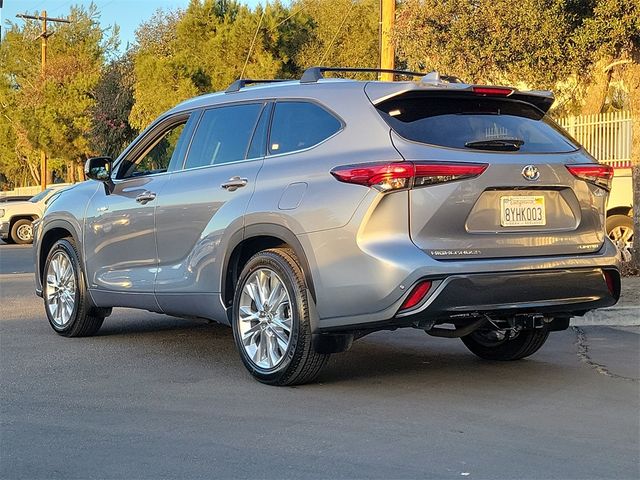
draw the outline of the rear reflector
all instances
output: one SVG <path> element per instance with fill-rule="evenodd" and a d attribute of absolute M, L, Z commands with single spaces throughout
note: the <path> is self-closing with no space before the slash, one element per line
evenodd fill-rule
<path fill-rule="evenodd" d="M 604 273 L 605 280 L 609 291 L 611 295 L 615 297 L 616 295 L 616 284 L 615 280 L 614 275 L 611 271 L 607 270 L 604 270 L 603 275 Z"/>
<path fill-rule="evenodd" d="M 431 281 L 421 281 L 415 286 L 409 295 L 405 300 L 400 308 L 400 311 L 409 309 L 414 307 L 421 302 L 430 289 L 432 284 Z"/>
<path fill-rule="evenodd" d="M 488 164 L 468 163 L 445 163 L 389 162 L 341 166 L 335 168 L 330 172 L 338 181 L 372 187 L 384 192 L 408 188 L 431 185 L 480 176 L 486 169 Z"/>
<path fill-rule="evenodd" d="M 588 164 L 584 165 L 567 165 L 566 167 L 573 176 L 598 186 L 608 191 L 610 190 L 614 171 L 612 167 L 608 165 L 598 164 Z"/>
<path fill-rule="evenodd" d="M 478 86 L 473 86 L 471 91 L 479 95 L 496 96 L 506 96 L 511 95 L 514 91 L 513 89 L 506 87 L 500 87 Z"/>

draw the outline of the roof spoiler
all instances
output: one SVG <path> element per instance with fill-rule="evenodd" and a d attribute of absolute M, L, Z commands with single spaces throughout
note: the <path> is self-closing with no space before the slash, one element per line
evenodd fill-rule
<path fill-rule="evenodd" d="M 479 85 L 472 85 L 456 82 L 444 82 L 432 77 L 420 83 L 414 83 L 370 82 L 365 88 L 366 93 L 374 105 L 379 104 L 396 96 L 426 92 L 460 95 L 470 95 L 503 97 L 524 102 L 535 107 L 546 114 L 555 101 L 553 92 L 544 90 L 520 91 L 512 87 Z"/>

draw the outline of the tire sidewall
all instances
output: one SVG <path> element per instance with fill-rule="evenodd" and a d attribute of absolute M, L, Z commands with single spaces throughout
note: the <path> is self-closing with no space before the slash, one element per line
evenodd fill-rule
<path fill-rule="evenodd" d="M 65 239 L 57 241 L 48 253 L 43 272 L 43 296 L 47 318 L 52 328 L 58 333 L 64 335 L 71 332 L 78 320 L 82 302 L 85 293 L 84 286 L 84 279 L 77 254 L 71 243 Z M 62 251 L 69 257 L 72 266 L 76 287 L 74 299 L 74 305 L 70 320 L 65 326 L 61 327 L 55 323 L 50 312 L 46 299 L 46 277 L 50 263 L 55 254 Z"/>
<path fill-rule="evenodd" d="M 260 252 L 250 259 L 244 267 L 237 284 L 234 296 L 232 316 L 232 326 L 235 343 L 245 367 L 256 377 L 264 383 L 277 383 L 288 374 L 288 370 L 296 355 L 301 353 L 297 347 L 300 340 L 300 333 L 301 323 L 305 320 L 304 299 L 305 292 L 301 292 L 295 287 L 296 283 L 295 273 L 291 269 L 278 255 L 271 252 Z M 264 369 L 256 365 L 248 356 L 242 344 L 239 328 L 239 305 L 241 293 L 248 278 L 257 270 L 263 268 L 268 268 L 278 275 L 282 281 L 291 301 L 292 323 L 290 342 L 283 359 L 280 364 L 271 369 Z"/>
<path fill-rule="evenodd" d="M 612 230 L 618 227 L 629 227 L 633 232 L 633 219 L 626 215 L 616 214 L 618 215 L 613 215 L 607 218 L 606 223 L 607 236 Z"/>

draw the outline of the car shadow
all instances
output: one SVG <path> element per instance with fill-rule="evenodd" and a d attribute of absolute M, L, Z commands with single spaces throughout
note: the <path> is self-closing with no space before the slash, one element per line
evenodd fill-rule
<path fill-rule="evenodd" d="M 529 388 L 532 383 L 543 382 L 548 386 L 557 385 L 560 389 L 566 382 L 567 374 L 573 374 L 580 365 L 576 355 L 575 339 L 571 332 L 560 332 L 537 354 L 528 359 L 514 362 L 492 362 L 479 359 L 469 352 L 458 339 L 433 338 L 419 331 L 406 329 L 395 332 L 379 332 L 357 341 L 349 351 L 333 355 L 315 383 L 298 388 L 316 388 L 326 385 L 356 385 L 363 382 L 385 386 L 401 384 L 410 389 L 411 385 L 437 387 L 456 385 L 482 385 L 486 388 L 499 386 L 503 388 Z M 248 376 L 238 357 L 231 329 L 227 326 L 204 320 L 187 320 L 159 315 L 138 315 L 136 319 L 119 318 L 112 321 L 108 318 L 97 337 L 93 337 L 95 342 L 123 343 L 122 348 L 129 350 L 139 348 L 172 357 L 171 362 L 183 365 L 186 361 L 190 367 L 216 370 L 216 365 L 224 365 L 224 375 Z"/>

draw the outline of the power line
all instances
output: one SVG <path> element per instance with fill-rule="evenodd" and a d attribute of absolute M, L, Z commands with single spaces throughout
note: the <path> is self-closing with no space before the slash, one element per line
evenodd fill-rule
<path fill-rule="evenodd" d="M 263 10 L 257 27 L 248 52 L 246 57 L 242 71 L 240 77 L 241 80 L 244 76 L 244 73 L 254 46 L 256 40 L 266 12 L 268 5 L 268 1 Z"/>
<path fill-rule="evenodd" d="M 352 2 L 347 12 L 340 25 L 335 33 L 323 55 L 320 60 L 319 65 L 322 65 L 324 60 L 326 56 L 329 52 L 332 46 L 350 14 L 356 2 Z"/>

